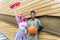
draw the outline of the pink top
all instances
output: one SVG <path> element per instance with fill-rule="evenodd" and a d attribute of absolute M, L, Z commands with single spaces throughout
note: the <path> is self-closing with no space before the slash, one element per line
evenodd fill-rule
<path fill-rule="evenodd" d="M 19 22 L 18 24 L 20 29 L 25 29 L 27 26 L 26 22 Z"/>
<path fill-rule="evenodd" d="M 18 24 L 20 29 L 25 29 L 27 27 L 26 20 L 25 16 L 22 14 L 18 16 Z"/>

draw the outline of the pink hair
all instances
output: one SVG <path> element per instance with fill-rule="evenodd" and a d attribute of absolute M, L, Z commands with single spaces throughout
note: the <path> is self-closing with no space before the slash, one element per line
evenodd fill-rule
<path fill-rule="evenodd" d="M 18 23 L 21 22 L 25 21 L 23 22 L 25 22 L 26 20 L 25 16 L 22 14 L 18 16 Z M 23 20 L 22 21 L 22 16 L 24 16 Z"/>

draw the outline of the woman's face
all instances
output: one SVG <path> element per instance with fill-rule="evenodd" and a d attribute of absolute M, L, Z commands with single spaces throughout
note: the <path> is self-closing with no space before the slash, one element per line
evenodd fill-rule
<path fill-rule="evenodd" d="M 22 16 L 21 19 L 24 20 L 25 18 L 25 16 Z"/>
<path fill-rule="evenodd" d="M 19 22 L 26 21 L 26 19 L 24 15 L 20 15 L 19 14 L 18 19 Z"/>

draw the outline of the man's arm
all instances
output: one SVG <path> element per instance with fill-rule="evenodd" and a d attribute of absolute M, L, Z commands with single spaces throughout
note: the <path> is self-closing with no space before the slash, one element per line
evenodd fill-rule
<path fill-rule="evenodd" d="M 41 31 L 43 28 L 42 24 L 41 24 L 40 20 L 38 20 L 39 26 L 37 31 Z"/>
<path fill-rule="evenodd" d="M 39 26 L 42 26 L 41 21 L 38 19 Z"/>

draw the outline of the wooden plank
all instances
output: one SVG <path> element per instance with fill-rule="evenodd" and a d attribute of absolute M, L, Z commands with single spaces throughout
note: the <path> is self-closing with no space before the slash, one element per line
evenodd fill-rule
<path fill-rule="evenodd" d="M 8 9 L 6 13 L 6 11 L 5 9 L 6 14 L 7 13 L 11 13 L 14 11 L 10 11 Z M 44 2 L 40 2 L 43 3 L 47 1 L 42 1 Z M 38 3 L 38 2 L 37 1 L 37 3 Z M 36 5 L 37 5 L 37 4 L 36 3 Z M 21 8 L 21 10 L 22 10 L 22 9 Z"/>
<path fill-rule="evenodd" d="M 56 12 L 54 10 L 56 10 L 56 11 L 59 10 L 60 8 L 58 5 L 57 8 L 54 7 L 54 8 L 51 9 L 50 7 L 44 8 L 42 9 L 35 10 L 38 13 L 46 12 L 47 11 L 51 12 L 51 10 L 53 10 L 53 12 Z M 25 15 L 29 15 L 29 11 L 28 14 Z M 51 6 L 52 8 L 53 6 Z M 56 10 L 56 9 L 58 9 Z M 59 4 L 60 5 L 60 4 Z M 55 5 L 54 6 L 55 6 Z M 58 12 L 59 12 L 59 11 Z"/>
<path fill-rule="evenodd" d="M 42 10 L 39 9 L 34 11 L 37 11 L 36 13 L 38 14 L 35 16 L 47 15 L 49 13 L 53 13 L 60 12 L 60 10 L 59 12 L 60 8 L 55 8 L 50 10 L 46 10 L 47 8 L 51 9 L 48 7 L 44 10 L 44 12 L 41 12 Z M 27 16 L 25 17 L 30 17 L 30 15 L 28 11 L 25 15 Z M 40 11 L 38 11 L 38 10 L 39 10 Z M 28 14 L 27 15 L 27 13 L 28 13 Z"/>
<path fill-rule="evenodd" d="M 52 5 L 54 3 L 52 2 L 51 2 Z M 57 4 L 55 1 L 53 2 L 56 3 Z M 45 5 L 47 5 L 46 3 Z M 49 4 L 48 3 L 48 5 L 49 5 Z M 52 7 L 52 6 L 51 5 L 51 7 Z M 38 10 L 37 9 L 37 11 L 38 11 Z M 25 13 L 25 12 L 24 11 L 24 13 Z"/>
<path fill-rule="evenodd" d="M 22 10 L 18 9 L 17 12 L 18 15 L 22 12 L 26 14 L 26 15 L 30 15 L 27 13 L 29 13 L 31 9 L 33 9 L 38 13 L 44 12 L 52 9 L 54 10 L 55 8 L 60 7 L 60 2 L 57 2 L 53 0 L 54 1 L 50 0 L 45 0 L 47 1 L 44 0 L 37 2 L 33 4 L 30 6 L 30 5 L 25 8 L 21 9 Z M 11 13 L 8 9 L 8 11 L 5 10 L 4 12 L 1 12 L 9 15 L 14 15 L 13 12 L 14 14 L 13 10 Z"/>
<path fill-rule="evenodd" d="M 1 2 L 0 5 L 0 12 L 6 14 L 10 13 L 9 12 L 9 11 L 13 11 L 9 8 L 10 5 L 18 1 L 18 0 L 5 0 Z M 23 5 L 24 2 L 24 4 L 28 1 L 26 0 L 26 2 L 24 1 L 23 3 L 22 0 L 19 0 L 22 4 L 20 5 Z M 31 1 L 32 0 L 30 0 L 30 1 Z"/>
<path fill-rule="evenodd" d="M 58 13 L 49 14 L 46 16 L 56 16 L 60 17 L 60 12 Z"/>
<path fill-rule="evenodd" d="M 60 40 L 60 36 L 57 36 L 49 33 L 43 32 L 41 32 L 39 36 L 39 39 L 42 40 Z"/>
<path fill-rule="evenodd" d="M 56 1 L 46 1 L 46 3 L 42 4 L 41 5 L 39 4 L 36 5 L 36 6 L 33 6 L 31 5 L 30 10 L 31 10 L 31 8 L 33 9 L 34 7 L 35 9 L 42 8 L 53 4 L 55 4 L 59 2 L 56 2 Z M 29 6 L 25 8 L 26 11 L 29 8 Z M 24 11 L 24 8 L 19 11 L 20 12 L 20 11 Z M 40 3 L 40 2 L 39 3 Z M 33 4 L 34 5 L 34 4 Z M 40 5 L 40 6 L 39 5 Z M 38 7 L 37 6 L 38 6 Z"/>
<path fill-rule="evenodd" d="M 44 8 L 40 8 L 35 10 L 37 12 L 41 12 L 39 13 L 44 12 L 49 10 L 53 10 L 57 8 L 60 8 L 60 3 L 58 3 L 58 4 L 50 6 Z M 25 11 L 24 13 L 26 13 Z"/>
<path fill-rule="evenodd" d="M 30 10 L 34 8 L 36 9 L 41 7 L 38 5 L 42 5 L 46 3 L 51 2 L 51 0 L 47 0 L 49 1 L 41 1 L 40 3 L 40 1 L 29 6 L 25 7 L 24 8 L 20 10 L 21 9 L 17 9 L 17 12 L 20 12 L 26 10 L 24 11 L 28 10 L 30 11 Z M 38 6 L 38 7 L 37 8 L 37 6 Z"/>
<path fill-rule="evenodd" d="M 45 11 L 46 12 L 39 12 L 39 10 L 36 14 L 36 16 L 40 16 L 49 14 L 52 13 L 50 14 L 60 12 L 60 8 L 57 8 L 57 9 Z M 30 16 L 29 12 L 26 16 L 28 19 Z"/>
<path fill-rule="evenodd" d="M 13 26 L 10 24 L 4 21 L 0 20 L 0 32 L 1 32 L 5 35 L 11 40 L 13 40 L 15 32 L 16 32 L 17 28 L 14 26 Z"/>

